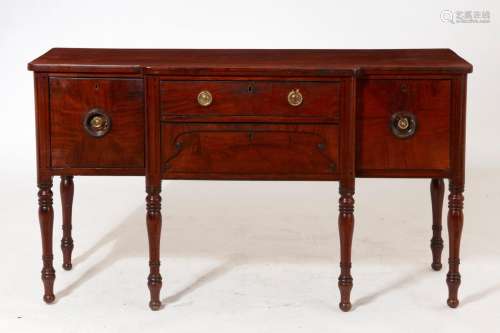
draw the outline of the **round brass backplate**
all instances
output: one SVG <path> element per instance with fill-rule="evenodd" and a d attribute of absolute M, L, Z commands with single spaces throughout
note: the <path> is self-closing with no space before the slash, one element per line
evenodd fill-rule
<path fill-rule="evenodd" d="M 101 137 L 105 135 L 110 131 L 111 127 L 111 119 L 102 109 L 96 108 L 92 108 L 94 109 L 89 110 L 85 116 L 83 121 L 83 125 L 86 132 L 90 135 L 94 137 Z"/>
<path fill-rule="evenodd" d="M 197 99 L 198 102 L 200 106 L 206 107 L 212 104 L 213 100 L 212 94 L 207 90 L 203 90 L 198 94 Z"/>
<path fill-rule="evenodd" d="M 292 106 L 297 106 L 301 105 L 303 101 L 303 97 L 299 90 L 300 89 L 294 89 L 290 91 L 287 97 L 288 101 L 288 103 Z"/>
<path fill-rule="evenodd" d="M 417 125 L 416 118 L 414 114 L 409 112 L 395 112 L 391 117 L 390 125 L 392 133 L 398 138 L 407 138 L 413 136 L 415 133 Z"/>

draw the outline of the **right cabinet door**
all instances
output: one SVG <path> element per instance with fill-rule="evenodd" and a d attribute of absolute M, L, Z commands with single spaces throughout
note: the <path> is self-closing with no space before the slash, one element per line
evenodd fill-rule
<path fill-rule="evenodd" d="M 421 176 L 437 174 L 445 174 L 449 170 L 450 160 L 449 152 L 450 136 L 451 84 L 451 79 L 424 78 L 420 79 L 399 79 L 371 78 L 360 80 L 358 88 L 357 131 L 357 173 L 362 176 L 399 176 Z"/>

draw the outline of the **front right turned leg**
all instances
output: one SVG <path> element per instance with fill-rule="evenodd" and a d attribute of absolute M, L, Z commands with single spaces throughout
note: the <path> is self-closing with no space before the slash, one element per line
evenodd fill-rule
<path fill-rule="evenodd" d="M 154 186 L 147 186 L 147 195 L 146 199 L 147 209 L 147 226 L 149 245 L 149 262 L 150 272 L 148 278 L 148 287 L 150 291 L 150 300 L 149 305 L 152 310 L 159 310 L 161 307 L 161 302 L 159 297 L 162 284 L 162 277 L 160 273 L 160 242 L 162 221 L 161 212 L 161 184 Z"/>
<path fill-rule="evenodd" d="M 459 305 L 458 294 L 458 290 L 461 283 L 461 275 L 459 271 L 460 257 L 460 244 L 464 218 L 463 213 L 463 204 L 464 200 L 463 191 L 463 182 L 461 183 L 450 179 L 449 188 L 448 206 L 449 204 L 448 217 L 449 251 L 449 270 L 447 274 L 446 281 L 448 286 L 449 292 L 447 303 L 451 308 L 455 308 Z"/>
<path fill-rule="evenodd" d="M 44 294 L 43 298 L 46 303 L 52 303 L 55 299 L 53 288 L 55 277 L 55 271 L 53 267 L 53 252 L 52 248 L 53 234 L 53 205 L 52 182 L 52 177 L 47 177 L 38 181 L 38 198 L 39 208 L 38 213 L 42 239 L 42 253 L 43 267 L 41 272 L 41 276 L 44 286 Z"/>
<path fill-rule="evenodd" d="M 340 189 L 339 210 L 339 216 L 338 221 L 340 241 L 340 247 L 341 257 L 340 264 L 341 272 L 338 280 L 338 284 L 341 295 L 341 300 L 339 304 L 340 309 L 345 312 L 349 311 L 351 308 L 350 295 L 353 285 L 353 279 L 351 275 L 351 253 L 353 233 L 354 223 L 354 191 L 341 186 Z"/>

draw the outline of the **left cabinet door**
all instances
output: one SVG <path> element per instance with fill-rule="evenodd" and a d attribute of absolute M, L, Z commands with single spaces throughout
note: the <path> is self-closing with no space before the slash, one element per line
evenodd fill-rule
<path fill-rule="evenodd" d="M 144 88 L 142 79 L 126 78 L 75 78 L 51 77 L 49 81 L 50 89 L 50 103 L 51 165 L 52 169 L 65 168 L 106 168 L 135 169 L 144 168 Z"/>

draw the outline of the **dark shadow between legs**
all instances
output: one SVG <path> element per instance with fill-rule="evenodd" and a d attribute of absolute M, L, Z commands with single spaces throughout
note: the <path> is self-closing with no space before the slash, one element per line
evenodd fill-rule
<path fill-rule="evenodd" d="M 404 286 L 408 285 L 417 280 L 424 274 L 429 273 L 429 269 L 419 269 L 397 280 L 381 289 L 380 289 L 373 293 L 358 299 L 357 301 L 353 302 L 352 311 L 359 307 L 370 303 L 382 295 L 387 294 Z"/>
<path fill-rule="evenodd" d="M 242 264 L 243 262 L 241 257 L 235 257 L 227 260 L 223 263 L 211 269 L 200 276 L 183 288 L 170 296 L 166 297 L 162 302 L 164 306 L 175 303 L 176 302 L 186 295 L 194 291 L 204 285 L 215 280 L 233 269 L 237 266 Z"/>
<path fill-rule="evenodd" d="M 77 288 L 97 275 L 105 270 L 110 268 L 113 264 L 122 259 L 132 256 L 137 256 L 141 251 L 146 255 L 146 247 L 142 247 L 137 235 L 146 234 L 145 224 L 138 223 L 143 219 L 145 214 L 143 208 L 139 207 L 120 224 L 108 232 L 91 247 L 82 254 L 74 258 L 73 263 L 74 267 L 89 259 L 93 255 L 106 246 L 112 243 L 112 247 L 105 257 L 84 272 L 73 282 L 56 294 L 56 299 L 65 297 L 70 294 Z M 65 274 L 71 274 L 70 271 Z"/>
<path fill-rule="evenodd" d="M 490 296 L 494 293 L 496 293 L 500 291 L 500 283 L 498 283 L 494 285 L 484 289 L 480 291 L 465 297 L 461 300 L 461 306 L 464 306 L 468 304 L 473 303 L 482 299 Z"/>

